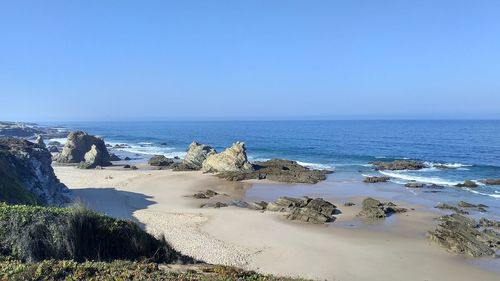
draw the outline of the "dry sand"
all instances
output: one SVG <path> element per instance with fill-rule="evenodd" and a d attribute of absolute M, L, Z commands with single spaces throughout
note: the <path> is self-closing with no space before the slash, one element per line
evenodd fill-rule
<path fill-rule="evenodd" d="M 472 260 L 449 253 L 425 239 L 425 232 L 433 228 L 435 214 L 422 211 L 416 206 L 402 205 L 417 209 L 406 214 L 393 216 L 380 224 L 366 225 L 358 221 L 354 216 L 359 210 L 360 198 L 351 198 L 358 206 L 345 207 L 333 198 L 327 198 L 339 206 L 343 213 L 339 215 L 337 221 L 329 225 L 314 225 L 284 220 L 281 214 L 255 211 L 233 207 L 217 209 L 199 209 L 202 203 L 228 200 L 241 198 L 252 183 L 230 182 L 196 172 L 174 172 L 166 170 L 127 170 L 117 167 L 100 170 L 83 170 L 72 167 L 55 167 L 56 174 L 88 207 L 119 218 L 132 219 L 142 224 L 146 230 L 156 235 L 164 235 L 175 248 L 183 253 L 210 263 L 232 265 L 267 273 L 316 279 L 343 280 L 500 280 L 500 273 L 488 270 L 472 264 Z M 212 189 L 223 194 L 208 200 L 195 199 L 188 196 L 207 189 Z"/>

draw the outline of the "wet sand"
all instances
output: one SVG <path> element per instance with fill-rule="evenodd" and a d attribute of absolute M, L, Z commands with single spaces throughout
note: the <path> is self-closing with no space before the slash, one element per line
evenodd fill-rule
<path fill-rule="evenodd" d="M 175 248 L 183 253 L 210 263 L 232 265 L 267 273 L 316 279 L 339 280 L 499 280 L 500 274 L 472 264 L 470 259 L 451 254 L 426 239 L 425 233 L 434 227 L 436 214 L 426 208 L 401 202 L 395 202 L 403 207 L 416 209 L 407 213 L 392 216 L 380 223 L 366 225 L 354 216 L 359 210 L 361 197 L 346 197 L 330 195 L 326 197 L 339 207 L 342 212 L 334 223 L 326 225 L 314 225 L 286 220 L 280 213 L 256 211 L 234 207 L 215 209 L 199 209 L 202 203 L 246 198 L 254 182 L 230 182 L 197 172 L 174 172 L 166 170 L 148 170 L 141 166 L 139 170 L 126 170 L 120 167 L 114 167 L 103 170 L 82 170 L 71 167 L 55 167 L 56 174 L 73 192 L 88 207 L 116 217 L 135 220 L 151 233 L 164 236 Z M 192 193 L 212 189 L 222 194 L 208 200 L 191 198 Z M 347 200 L 355 202 L 356 206 L 346 207 L 342 204 Z"/>

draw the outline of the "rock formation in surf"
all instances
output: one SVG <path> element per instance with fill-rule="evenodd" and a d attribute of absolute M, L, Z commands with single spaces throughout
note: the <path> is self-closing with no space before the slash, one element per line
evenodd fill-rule
<path fill-rule="evenodd" d="M 193 141 L 189 146 L 187 153 L 182 162 L 174 169 L 179 170 L 198 170 L 202 169 L 203 163 L 208 157 L 217 153 L 215 149 L 210 146 L 205 144 L 201 144 L 195 141 Z"/>
<path fill-rule="evenodd" d="M 202 165 L 202 171 L 207 172 L 215 173 L 224 172 L 232 172 L 253 171 L 253 166 L 249 163 L 247 158 L 245 144 L 242 142 L 237 142 L 222 152 L 221 153 L 208 155 L 206 159 Z"/>
<path fill-rule="evenodd" d="M 54 159 L 59 163 L 80 163 L 86 161 L 85 157 L 86 153 L 92 149 L 92 146 L 95 146 L 95 151 L 90 154 L 98 153 L 99 155 L 98 159 L 99 163 L 93 163 L 100 166 L 107 166 L 111 165 L 110 160 L 110 156 L 105 144 L 102 139 L 92 135 L 90 135 L 82 131 L 73 131 L 68 136 L 67 141 L 62 150 Z"/>

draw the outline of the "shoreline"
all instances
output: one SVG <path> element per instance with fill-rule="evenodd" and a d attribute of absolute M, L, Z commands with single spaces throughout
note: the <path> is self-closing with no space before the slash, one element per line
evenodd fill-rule
<path fill-rule="evenodd" d="M 207 200 L 194 199 L 189 195 L 208 189 L 212 189 L 233 199 L 245 198 L 247 193 L 265 182 L 230 182 L 199 172 L 174 172 L 167 170 L 145 170 L 143 165 L 139 170 L 124 170 L 120 167 L 112 167 L 101 170 L 83 170 L 72 167 L 54 166 L 56 176 L 92 209 L 120 218 L 132 219 L 138 222 L 149 232 L 156 235 L 164 234 L 166 238 L 177 250 L 210 263 L 232 265 L 260 272 L 316 279 L 341 280 L 388 280 L 403 276 L 408 280 L 441 280 L 443 276 L 455 280 L 470 280 L 474 278 L 484 280 L 496 280 L 500 273 L 474 265 L 471 259 L 454 255 L 427 240 L 424 235 L 435 223 L 432 218 L 439 216 L 439 212 L 429 212 L 423 207 L 396 201 L 404 207 L 416 208 L 408 213 L 392 216 L 380 223 L 368 225 L 357 222 L 354 215 L 359 211 L 360 196 L 350 198 L 358 204 L 352 207 L 344 207 L 337 197 L 324 197 L 340 207 L 342 213 L 334 223 L 327 225 L 312 225 L 284 219 L 280 213 L 262 212 L 232 207 L 217 209 L 199 209 L 202 203 L 217 201 L 220 197 Z"/>

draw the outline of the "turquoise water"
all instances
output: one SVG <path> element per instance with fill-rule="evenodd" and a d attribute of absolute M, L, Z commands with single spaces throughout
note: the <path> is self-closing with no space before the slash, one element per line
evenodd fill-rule
<path fill-rule="evenodd" d="M 428 162 L 430 168 L 419 171 L 401 171 L 389 173 L 395 185 L 404 188 L 400 185 L 413 180 L 450 186 L 467 179 L 478 180 L 488 178 L 500 178 L 500 121 L 240 121 L 236 122 L 99 122 L 51 123 L 46 125 L 58 125 L 71 129 L 79 129 L 102 136 L 109 143 L 125 143 L 131 146 L 117 152 L 144 159 L 154 154 L 182 157 L 189 143 L 194 140 L 212 145 L 219 151 L 239 140 L 246 141 L 248 157 L 252 160 L 261 160 L 276 157 L 292 159 L 315 168 L 335 169 L 336 173 L 329 177 L 329 181 L 334 181 L 343 175 L 358 176 L 377 174 L 369 165 L 370 161 L 401 159 L 414 159 Z M 500 205 L 500 186 L 482 186 L 474 190 L 466 190 L 450 187 L 438 193 L 421 194 L 419 199 L 432 196 L 440 201 L 450 201 L 460 198 Z M 444 170 L 432 167 L 437 164 L 442 164 L 452 168 Z"/>

